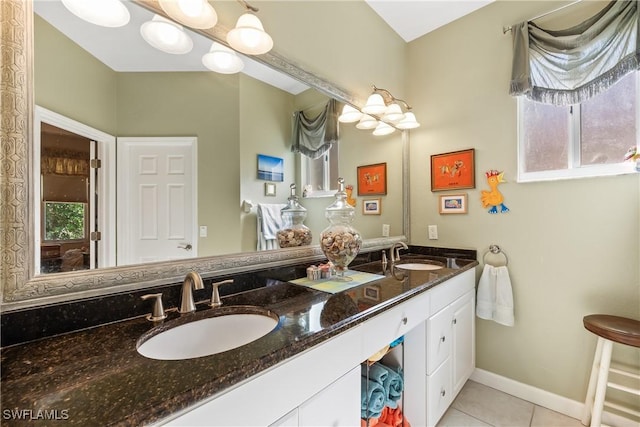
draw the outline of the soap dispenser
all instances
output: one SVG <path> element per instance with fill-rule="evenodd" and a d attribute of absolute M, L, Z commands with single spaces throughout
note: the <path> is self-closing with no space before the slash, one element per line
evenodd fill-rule
<path fill-rule="evenodd" d="M 282 228 L 277 233 L 277 238 L 280 248 L 297 247 L 310 245 L 312 238 L 311 230 L 303 224 L 307 214 L 307 210 L 299 204 L 296 192 L 296 184 L 290 184 L 290 195 L 288 199 L 288 204 L 281 211 L 281 216 L 283 224 Z"/>

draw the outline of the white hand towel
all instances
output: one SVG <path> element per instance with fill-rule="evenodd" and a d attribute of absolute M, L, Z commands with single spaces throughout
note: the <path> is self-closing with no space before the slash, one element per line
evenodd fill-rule
<path fill-rule="evenodd" d="M 265 240 L 275 239 L 277 231 L 281 228 L 283 224 L 280 210 L 286 206 L 285 204 L 264 204 L 260 203 L 258 206 L 258 214 L 261 218 L 262 230 L 263 236 Z"/>
<path fill-rule="evenodd" d="M 511 282 L 508 271 L 506 266 L 502 266 L 496 267 L 486 264 L 484 268 L 478 285 L 476 315 L 480 318 L 493 321 L 506 326 L 514 326 L 514 307 Z"/>

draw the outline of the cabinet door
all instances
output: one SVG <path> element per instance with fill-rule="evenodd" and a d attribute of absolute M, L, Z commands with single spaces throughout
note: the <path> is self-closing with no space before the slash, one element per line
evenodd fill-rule
<path fill-rule="evenodd" d="M 452 313 L 450 307 L 446 307 L 427 320 L 427 374 L 431 374 L 449 357 L 451 344 Z"/>
<path fill-rule="evenodd" d="M 299 426 L 360 426 L 360 405 L 361 369 L 359 365 L 358 366 L 305 402 L 299 408 Z"/>
<path fill-rule="evenodd" d="M 453 311 L 452 330 L 452 354 L 453 376 L 453 391 L 455 396 L 459 392 L 474 370 L 475 364 L 475 323 L 474 310 L 475 292 L 472 290 L 456 301 L 452 307 Z"/>
<path fill-rule="evenodd" d="M 453 396 L 451 390 L 451 361 L 449 357 L 432 375 L 427 377 L 427 426 L 435 426 L 445 412 L 448 408 L 452 401 Z"/>

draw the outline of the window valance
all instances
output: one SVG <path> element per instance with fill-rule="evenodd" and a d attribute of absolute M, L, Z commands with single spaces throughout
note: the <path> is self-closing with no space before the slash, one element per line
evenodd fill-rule
<path fill-rule="evenodd" d="M 557 105 L 567 105 L 580 103 L 608 88 L 628 73 L 639 68 L 640 60 L 640 52 L 638 45 L 640 30 L 638 0 L 621 0 L 610 2 L 604 9 L 594 16 L 575 26 L 565 30 L 552 31 L 544 29 L 531 22 L 525 22 L 512 26 L 513 52 L 512 78 L 510 85 L 510 94 L 516 96 L 523 95 L 534 101 Z"/>
<path fill-rule="evenodd" d="M 327 104 L 321 113 L 316 118 L 308 118 L 303 111 L 299 111 L 294 114 L 294 119 L 292 137 L 292 151 L 301 153 L 304 155 L 313 159 L 317 159 L 330 150 L 333 144 L 338 142 L 338 119 L 339 104 L 336 100 L 332 99 Z"/>

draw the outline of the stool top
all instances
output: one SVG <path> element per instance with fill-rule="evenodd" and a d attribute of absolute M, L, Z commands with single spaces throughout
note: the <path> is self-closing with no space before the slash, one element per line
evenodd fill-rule
<path fill-rule="evenodd" d="M 595 334 L 611 341 L 636 347 L 640 347 L 640 321 L 628 318 L 610 315 L 596 314 L 583 317 L 583 323 L 585 328 Z"/>

